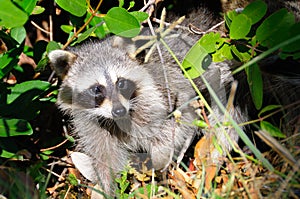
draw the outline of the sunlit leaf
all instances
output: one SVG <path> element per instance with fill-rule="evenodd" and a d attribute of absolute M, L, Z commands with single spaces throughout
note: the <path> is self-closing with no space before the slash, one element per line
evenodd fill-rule
<path fill-rule="evenodd" d="M 47 46 L 46 48 L 46 52 L 48 53 L 54 50 L 61 49 L 61 45 L 58 43 L 54 41 L 50 41 Z"/>
<path fill-rule="evenodd" d="M 211 53 L 215 52 L 218 46 L 219 44 L 220 46 L 223 41 L 221 38 L 221 37 L 220 33 L 215 33 L 211 32 L 211 33 L 206 34 L 199 40 L 199 44 L 204 48 L 207 53 Z"/>
<path fill-rule="evenodd" d="M 61 25 L 60 27 L 65 33 L 69 33 L 68 34 L 74 30 L 74 27 L 71 25 Z"/>
<path fill-rule="evenodd" d="M 0 137 L 6 137 L 22 135 L 30 135 L 34 132 L 33 131 L 30 124 L 25 120 L 17 119 L 6 119 L 2 118 L 1 120 L 0 118 Z"/>
<path fill-rule="evenodd" d="M 113 7 L 115 8 L 110 9 L 104 18 L 106 24 L 111 32 L 117 35 L 125 37 L 133 37 L 138 35 L 140 31 L 140 26 L 139 22 L 134 16 L 129 13 L 125 9 L 117 7 Z"/>
<path fill-rule="evenodd" d="M 203 47 L 197 42 L 189 51 L 185 57 L 182 63 L 182 65 L 185 69 L 189 75 L 192 79 L 195 78 L 199 77 L 208 67 L 211 63 L 212 61 L 211 57 Z"/>
<path fill-rule="evenodd" d="M 26 35 L 26 31 L 24 27 L 22 26 L 20 27 L 16 27 L 11 29 L 11 33 L 10 34 L 13 39 L 15 39 L 20 45 L 25 39 Z"/>
<path fill-rule="evenodd" d="M 35 7 L 31 14 L 33 15 L 37 15 L 43 13 L 45 10 L 45 8 L 40 6 L 35 6 Z"/>
<path fill-rule="evenodd" d="M 139 22 L 143 22 L 144 21 L 148 18 L 148 14 L 144 12 L 136 11 L 131 12 L 129 13 L 136 18 Z"/>
<path fill-rule="evenodd" d="M 222 48 L 217 51 L 212 55 L 213 59 L 213 62 L 221 62 L 227 60 L 232 60 L 233 58 L 232 52 L 230 46 L 227 44 L 226 44 L 222 46 Z"/>
<path fill-rule="evenodd" d="M 261 121 L 260 124 L 261 129 L 267 131 L 272 137 L 285 138 L 286 136 L 282 133 L 280 129 L 274 126 L 270 123 L 266 121 Z"/>
<path fill-rule="evenodd" d="M 19 27 L 24 25 L 28 19 L 28 15 L 23 11 L 13 4 L 11 0 L 0 0 L 0 26 L 4 26 L 7 28 Z"/>
<path fill-rule="evenodd" d="M 230 38 L 233 39 L 244 39 L 249 32 L 250 32 L 251 26 L 251 19 L 250 19 L 244 14 L 239 14 L 238 16 L 234 17 L 230 26 Z"/>
<path fill-rule="evenodd" d="M 98 27 L 95 26 L 93 27 L 92 27 L 87 30 L 81 34 L 79 35 L 78 39 L 73 45 L 81 42 L 88 38 L 96 29 Z"/>
<path fill-rule="evenodd" d="M 29 15 L 31 14 L 35 7 L 38 0 L 13 0 L 13 2 L 14 2 L 20 7 Z"/>
<path fill-rule="evenodd" d="M 29 97 L 32 99 L 34 99 L 36 97 L 48 88 L 49 88 L 51 84 L 49 82 L 37 80 L 31 80 L 33 81 L 28 81 L 18 84 L 11 88 L 11 93 L 7 98 L 7 103 L 9 104 L 11 103 L 24 93 L 28 92 L 29 91 L 36 91 Z"/>
<path fill-rule="evenodd" d="M 87 9 L 87 7 L 86 0 L 55 0 L 55 1 L 60 7 L 69 12 L 73 15 L 80 17 L 84 15 L 86 13 Z"/>

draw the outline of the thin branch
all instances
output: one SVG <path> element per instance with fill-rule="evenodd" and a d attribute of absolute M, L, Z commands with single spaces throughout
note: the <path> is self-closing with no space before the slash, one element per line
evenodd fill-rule
<path fill-rule="evenodd" d="M 38 29 L 45 33 L 50 35 L 52 33 L 44 29 L 37 24 L 33 21 L 31 21 L 31 24 L 34 26 Z"/>

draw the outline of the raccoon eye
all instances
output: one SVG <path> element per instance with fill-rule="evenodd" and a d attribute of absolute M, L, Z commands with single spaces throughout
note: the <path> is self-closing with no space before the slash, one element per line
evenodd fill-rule
<path fill-rule="evenodd" d="M 136 86 L 134 82 L 130 80 L 126 79 L 119 79 L 117 83 L 117 85 L 116 85 L 120 92 L 125 98 L 130 99 L 136 88 Z"/>
<path fill-rule="evenodd" d="M 97 97 L 101 95 L 105 96 L 104 95 L 104 90 L 105 88 L 101 85 L 95 85 L 89 88 L 91 89 L 89 89 L 90 93 L 94 96 Z"/>
<path fill-rule="evenodd" d="M 128 89 L 128 80 L 122 79 L 118 81 L 117 84 L 117 85 L 120 90 L 124 90 Z"/>

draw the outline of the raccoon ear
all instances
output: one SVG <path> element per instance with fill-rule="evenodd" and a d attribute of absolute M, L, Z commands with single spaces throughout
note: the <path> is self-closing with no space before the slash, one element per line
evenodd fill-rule
<path fill-rule="evenodd" d="M 74 54 L 70 52 L 63 50 L 54 50 L 50 52 L 48 56 L 50 61 L 50 65 L 54 70 L 58 76 L 62 79 L 64 79 L 71 65 L 73 65 L 73 64 L 77 58 L 77 55 Z"/>

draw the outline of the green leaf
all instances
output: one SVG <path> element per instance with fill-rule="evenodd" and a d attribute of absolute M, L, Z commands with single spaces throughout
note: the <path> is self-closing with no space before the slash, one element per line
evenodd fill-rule
<path fill-rule="evenodd" d="M 37 15 L 43 13 L 45 10 L 45 8 L 40 6 L 35 6 L 35 7 L 31 14 L 33 15 Z"/>
<path fill-rule="evenodd" d="M 213 62 L 221 62 L 227 60 L 232 60 L 233 58 L 232 51 L 231 53 L 231 48 L 228 44 L 224 44 L 221 49 L 220 49 L 215 53 L 211 56 L 213 56 Z"/>
<path fill-rule="evenodd" d="M 11 33 L 10 34 L 13 39 L 15 39 L 20 45 L 25 39 L 26 35 L 26 31 L 24 27 L 23 26 L 21 27 L 16 27 L 11 29 Z"/>
<path fill-rule="evenodd" d="M 182 65 L 192 79 L 199 77 L 208 67 L 211 63 L 212 62 L 211 57 L 207 52 L 200 44 L 198 41 L 189 51 L 186 55 L 182 63 Z"/>
<path fill-rule="evenodd" d="M 198 127 L 203 128 L 203 129 L 208 127 L 208 125 L 205 121 L 201 120 L 195 120 L 193 121 L 193 125 L 194 125 Z"/>
<path fill-rule="evenodd" d="M 42 159 L 44 160 L 48 160 L 49 159 L 49 155 L 50 155 L 55 151 L 51 150 L 46 150 L 48 151 L 43 151 L 43 152 L 39 154 Z"/>
<path fill-rule="evenodd" d="M 251 19 L 250 19 L 244 14 L 239 14 L 238 16 L 234 17 L 230 26 L 230 38 L 233 39 L 244 39 L 249 32 L 250 32 L 251 28 Z"/>
<path fill-rule="evenodd" d="M 38 0 L 13 0 L 17 5 L 23 9 L 23 11 L 24 11 L 29 15 L 31 14 L 35 7 Z"/>
<path fill-rule="evenodd" d="M 282 133 L 280 129 L 274 126 L 270 123 L 266 121 L 261 121 L 260 124 L 261 129 L 267 131 L 272 137 L 285 138 L 286 136 Z"/>
<path fill-rule="evenodd" d="M 255 24 L 256 23 L 261 20 L 266 13 L 267 11 L 267 4 L 264 2 L 260 0 L 256 0 L 258 1 L 255 1 L 246 6 L 244 10 L 243 9 L 242 14 L 245 14 L 250 20 L 251 18 L 251 25 Z"/>
<path fill-rule="evenodd" d="M 69 34 L 69 33 L 73 31 L 74 27 L 71 25 L 61 25 L 60 27 L 64 32 Z"/>
<path fill-rule="evenodd" d="M 124 5 L 124 0 L 118 0 L 119 2 L 119 7 L 123 7 Z"/>
<path fill-rule="evenodd" d="M 1 120 L 0 118 L 0 137 L 6 137 L 24 135 L 30 135 L 34 132 L 33 131 L 30 124 L 25 120 L 17 119 L 6 119 L 2 118 Z"/>
<path fill-rule="evenodd" d="M 105 16 L 104 19 L 107 26 L 111 32 L 117 35 L 125 37 L 133 37 L 138 35 L 140 31 L 140 25 L 138 20 L 124 9 L 125 8 L 113 7 L 115 8 L 111 8 Z"/>
<path fill-rule="evenodd" d="M 230 27 L 231 23 L 233 19 L 234 18 L 239 14 L 234 10 L 230 11 L 225 14 L 225 22 L 227 27 Z"/>
<path fill-rule="evenodd" d="M 269 105 L 265 107 L 259 112 L 258 117 L 261 117 L 262 114 L 268 112 L 269 111 L 273 111 L 271 110 L 282 108 L 282 106 L 280 105 Z"/>
<path fill-rule="evenodd" d="M 89 37 L 96 29 L 97 27 L 95 26 L 93 27 L 92 27 L 86 30 L 86 31 L 79 35 L 77 41 L 72 44 L 73 45 L 74 45 L 83 41 Z"/>
<path fill-rule="evenodd" d="M 207 53 L 212 53 L 216 51 L 218 47 L 218 45 L 222 45 L 223 41 L 221 38 L 221 37 L 220 33 L 216 33 L 210 32 L 212 33 L 206 34 L 199 40 L 199 44 L 204 48 Z"/>
<path fill-rule="evenodd" d="M 240 46 L 236 46 L 232 45 L 233 46 L 230 46 L 232 52 L 238 59 L 238 61 L 243 62 L 247 62 L 251 59 L 251 55 L 250 50 L 249 48 L 247 53 L 247 50 L 245 53 L 244 50 L 240 49 L 237 48 Z"/>
<path fill-rule="evenodd" d="M 20 159 L 22 158 L 15 153 L 13 153 L 3 149 L 1 149 L 1 152 L 0 157 L 5 158 L 15 158 Z"/>
<path fill-rule="evenodd" d="M 27 81 L 20 84 L 16 84 L 15 86 L 8 86 L 6 85 L 2 86 L 1 91 L 0 113 L 2 117 L 7 118 L 16 118 L 20 119 L 31 120 L 35 118 L 39 112 L 44 106 L 48 104 L 48 102 L 43 102 L 39 100 L 42 96 L 43 97 L 48 94 L 51 89 L 51 85 L 50 83 L 38 80 L 34 80 L 30 81 Z"/>
<path fill-rule="evenodd" d="M 7 103 L 9 104 L 16 100 L 19 97 L 24 93 L 31 91 L 39 91 L 34 94 L 35 95 L 30 96 L 31 100 L 34 100 L 34 98 L 38 97 L 41 93 L 50 87 L 51 85 L 49 82 L 37 80 L 31 80 L 33 81 L 28 81 L 18 84 L 11 88 L 11 94 L 7 96 Z"/>
<path fill-rule="evenodd" d="M 134 7 L 135 3 L 134 1 L 130 1 L 130 3 L 128 4 L 130 4 L 127 10 L 129 10 Z"/>
<path fill-rule="evenodd" d="M 54 50 L 61 49 L 61 45 L 58 43 L 54 41 L 50 41 L 47 46 L 46 48 L 46 52 L 48 53 Z"/>
<path fill-rule="evenodd" d="M 265 21 L 264 19 L 263 23 L 257 28 L 256 33 L 257 39 L 260 43 L 262 46 L 271 47 L 275 46 L 279 43 L 288 39 L 290 34 L 289 32 L 291 27 L 295 22 L 295 18 L 293 14 L 288 12 L 286 9 L 282 9 L 270 15 Z"/>
<path fill-rule="evenodd" d="M 18 57 L 22 50 L 22 48 L 15 48 L 9 51 L 4 54 L 0 55 L 0 79 L 1 79 L 13 69 L 17 64 L 19 60 Z"/>
<path fill-rule="evenodd" d="M 22 26 L 25 24 L 28 19 L 28 15 L 17 7 L 10 1 L 12 0 L 0 0 L 0 26 L 5 26 L 6 28 L 10 28 Z"/>
<path fill-rule="evenodd" d="M 136 18 L 139 22 L 143 22 L 144 21 L 148 18 L 148 14 L 144 12 L 136 11 L 131 12 L 129 13 Z"/>
<path fill-rule="evenodd" d="M 300 40 L 297 40 L 297 41 L 283 47 L 282 49 L 285 53 L 288 52 L 295 52 L 300 50 Z M 289 29 L 290 37 L 288 38 L 297 37 L 295 36 L 300 35 L 300 22 L 298 23 L 297 23 L 291 26 L 290 31 Z"/>
<path fill-rule="evenodd" d="M 61 8 L 78 17 L 79 17 L 83 16 L 86 12 L 87 11 L 87 7 L 86 0 L 55 0 L 55 1 Z"/>
<path fill-rule="evenodd" d="M 258 110 L 261 108 L 263 100 L 263 82 L 261 73 L 258 65 L 256 64 L 254 64 L 246 68 L 247 79 L 251 94 L 253 101 L 254 104 L 257 110 Z"/>
<path fill-rule="evenodd" d="M 70 173 L 67 177 L 67 180 L 71 185 L 76 186 L 78 185 L 78 181 L 75 175 L 71 173 L 71 175 Z"/>

